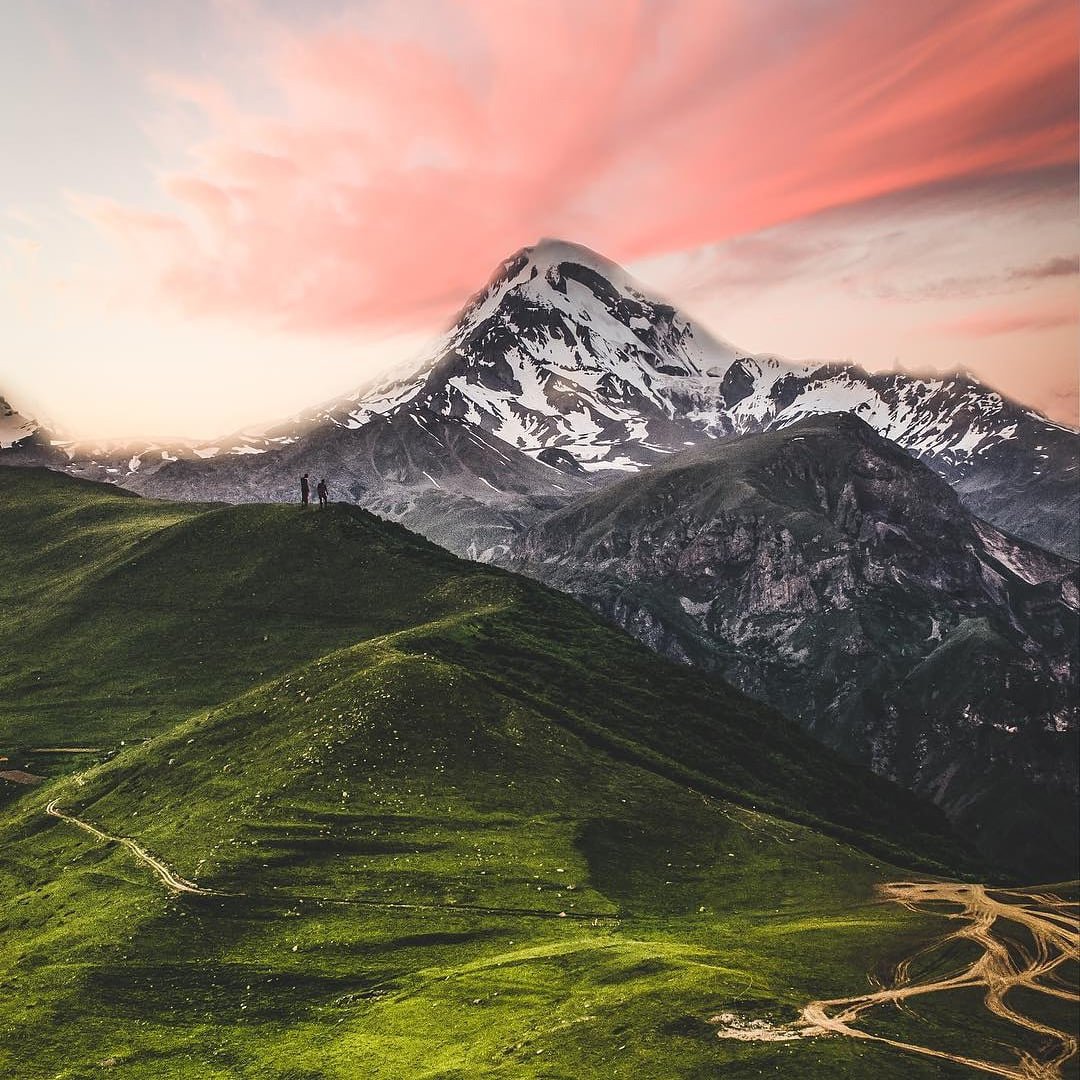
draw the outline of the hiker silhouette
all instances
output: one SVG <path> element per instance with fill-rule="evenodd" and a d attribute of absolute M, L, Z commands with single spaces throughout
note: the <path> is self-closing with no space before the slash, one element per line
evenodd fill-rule
<path fill-rule="evenodd" d="M 320 510 L 326 507 L 328 503 L 328 490 L 325 478 L 322 478 L 318 484 L 316 490 L 320 506 Z"/>
<path fill-rule="evenodd" d="M 309 503 L 309 496 L 310 492 L 308 474 L 304 473 L 300 479 L 301 500 L 303 506 L 307 506 Z"/>

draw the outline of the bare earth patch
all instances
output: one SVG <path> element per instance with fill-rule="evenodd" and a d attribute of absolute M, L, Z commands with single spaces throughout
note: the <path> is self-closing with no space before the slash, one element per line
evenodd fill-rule
<path fill-rule="evenodd" d="M 1078 1054 L 1077 1035 L 1052 1027 L 1013 1008 L 1005 1000 L 1007 992 L 1021 988 L 1072 1002 L 1080 1002 L 1080 991 L 1063 978 L 1066 963 L 1080 959 L 1080 931 L 1076 904 L 1048 891 L 991 890 L 977 884 L 898 882 L 881 886 L 883 896 L 912 910 L 939 914 L 960 925 L 896 967 L 892 985 L 863 995 L 808 1003 L 795 1023 L 778 1025 L 725 1013 L 712 1017 L 719 1038 L 771 1042 L 833 1034 L 886 1044 L 903 1051 L 955 1062 L 1009 1080 L 1059 1080 L 1064 1065 Z M 896 1005 L 921 996 L 966 988 L 985 988 L 985 1007 L 997 1017 L 1046 1038 L 1052 1050 L 1040 1058 L 1018 1050 L 1016 1063 L 1005 1064 L 974 1059 L 873 1034 L 854 1026 L 865 1014 L 882 1005 Z M 983 951 L 973 963 L 949 977 L 923 982 L 911 978 L 911 961 L 947 943 L 962 940 L 973 942 Z M 1035 943 L 1035 950 L 1018 950 L 994 927 L 999 923 L 1013 923 L 1027 929 Z"/>
<path fill-rule="evenodd" d="M 26 785 L 35 785 L 43 782 L 45 778 L 28 772 L 23 770 L 4 770 L 0 772 L 0 779 L 19 784 Z"/>

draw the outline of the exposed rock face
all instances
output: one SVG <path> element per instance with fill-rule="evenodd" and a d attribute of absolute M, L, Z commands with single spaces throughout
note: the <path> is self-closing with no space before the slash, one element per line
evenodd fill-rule
<path fill-rule="evenodd" d="M 848 414 L 803 420 L 781 431 L 738 437 L 691 450 L 649 470 L 573 502 L 516 539 L 504 563 L 582 598 L 660 652 L 722 673 L 746 692 L 779 707 L 827 743 L 939 803 L 989 854 L 1037 876 L 1075 870 L 1077 789 L 1077 567 L 970 516 L 945 481 Z"/>
<path fill-rule="evenodd" d="M 45 433 L 37 422 L 21 415 L 2 397 L 0 397 L 0 450 L 11 456 L 21 454 L 28 457 L 46 444 Z"/>

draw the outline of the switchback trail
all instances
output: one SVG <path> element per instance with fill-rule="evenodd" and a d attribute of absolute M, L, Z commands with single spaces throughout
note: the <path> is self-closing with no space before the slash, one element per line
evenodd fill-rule
<path fill-rule="evenodd" d="M 833 1034 L 886 1044 L 900 1050 L 956 1063 L 1009 1080 L 1059 1080 L 1064 1065 L 1078 1053 L 1077 1036 L 1030 1017 L 1005 1001 L 1008 992 L 1021 989 L 1080 1004 L 1077 986 L 1066 983 L 1062 968 L 1080 959 L 1077 904 L 1048 891 L 993 890 L 978 884 L 898 882 L 881 886 L 881 895 L 910 909 L 942 915 L 961 924 L 897 966 L 891 985 L 860 996 L 811 1002 L 803 1008 L 799 1022 L 783 1028 L 755 1022 L 744 1022 L 729 1013 L 715 1018 L 719 1037 L 767 1041 Z M 1038 1056 L 1019 1049 L 1014 1063 L 981 1060 L 874 1034 L 854 1026 L 867 1012 L 884 1005 L 901 1006 L 915 998 L 956 989 L 984 989 L 984 1004 L 992 1014 L 1042 1038 L 1044 1049 Z M 949 976 L 920 982 L 910 971 L 914 961 L 952 942 L 972 942 L 982 951 L 976 960 Z M 1030 946 L 1002 933 L 1009 922 L 1030 934 Z M 960 909 L 945 912 L 923 906 L 942 904 Z"/>

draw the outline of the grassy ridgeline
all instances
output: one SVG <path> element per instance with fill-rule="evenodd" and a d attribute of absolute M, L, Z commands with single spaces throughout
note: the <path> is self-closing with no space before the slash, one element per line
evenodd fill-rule
<path fill-rule="evenodd" d="M 54 1077 L 115 1076 L 405 1077 L 758 1076 L 760 1070 L 803 1076 L 943 1076 L 942 1068 L 840 1040 L 768 1044 L 718 1042 L 706 1020 L 725 1008 L 786 1019 L 809 997 L 855 991 L 876 962 L 899 956 L 928 929 L 925 919 L 874 903 L 872 888 L 901 865 L 935 873 L 959 869 L 963 858 L 934 812 L 814 744 L 791 725 L 718 681 L 662 661 L 567 598 L 509 574 L 461 561 L 400 528 L 343 505 L 323 513 L 292 506 L 217 507 L 155 503 L 41 471 L 0 470 L 0 754 L 49 778 L 38 788 L 7 788 L 0 826 L 0 1063 L 11 1076 Z M 49 799 L 114 835 L 134 837 L 179 873 L 230 896 L 173 898 L 132 855 L 42 813 Z M 94 754 L 40 754 L 40 747 L 93 747 Z"/>

